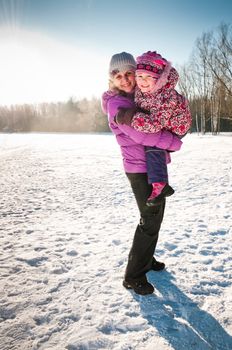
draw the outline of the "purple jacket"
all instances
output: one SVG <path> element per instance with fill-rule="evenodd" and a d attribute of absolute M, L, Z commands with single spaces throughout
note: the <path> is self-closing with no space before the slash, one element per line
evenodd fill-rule
<path fill-rule="evenodd" d="M 162 131 L 152 134 L 150 134 L 138 131 L 127 125 L 123 124 L 118 124 L 113 120 L 120 107 L 127 108 L 134 107 L 133 95 L 124 96 L 108 91 L 102 95 L 102 108 L 104 112 L 108 114 L 108 120 L 111 131 L 115 134 L 117 141 L 120 146 L 125 172 L 132 173 L 143 173 L 147 172 L 144 146 L 152 146 L 171 151 L 176 151 L 180 149 L 182 142 L 178 137 L 167 131 Z"/>

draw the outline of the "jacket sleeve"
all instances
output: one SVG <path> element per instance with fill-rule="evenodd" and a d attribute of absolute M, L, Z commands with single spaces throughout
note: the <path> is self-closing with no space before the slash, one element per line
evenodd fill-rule
<path fill-rule="evenodd" d="M 190 109 L 188 103 L 187 99 L 183 99 L 183 102 L 175 112 L 173 116 L 167 121 L 167 125 L 168 129 L 172 129 L 174 133 L 180 136 L 184 136 L 189 130 L 191 128 L 192 120 Z"/>
<path fill-rule="evenodd" d="M 163 127 L 160 122 L 160 121 L 156 116 L 156 114 L 151 111 L 150 113 L 138 112 L 134 115 L 132 121 L 131 126 L 137 130 L 140 131 L 147 133 L 156 133 L 160 131 Z"/>
<path fill-rule="evenodd" d="M 163 149 L 171 151 L 176 151 L 180 149 L 182 144 L 182 141 L 175 135 L 165 130 L 157 132 L 158 133 L 147 133 L 135 130 L 135 129 L 131 127 L 124 124 L 120 125 L 117 125 L 118 129 L 129 137 L 135 142 L 139 144 L 141 144 L 145 146 L 157 147 Z"/>
<path fill-rule="evenodd" d="M 116 124 L 114 118 L 118 111 L 120 107 L 126 108 L 130 108 L 134 106 L 134 102 L 124 98 L 115 97 L 111 98 L 107 101 L 107 109 L 108 113 L 109 125 L 113 132 L 117 135 L 121 133 L 126 135 L 136 143 L 146 146 L 150 146 L 157 147 L 163 149 L 175 151 L 179 150 L 181 148 L 182 142 L 178 137 L 170 132 L 164 130 L 153 134 L 135 130 L 135 129 L 130 126 L 123 124 Z"/>

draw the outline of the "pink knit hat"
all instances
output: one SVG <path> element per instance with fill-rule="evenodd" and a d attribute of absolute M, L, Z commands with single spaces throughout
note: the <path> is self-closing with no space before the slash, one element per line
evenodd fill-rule
<path fill-rule="evenodd" d="M 169 62 L 159 54 L 155 51 L 153 52 L 149 51 L 136 58 L 137 67 L 136 72 L 137 73 L 141 72 L 146 73 L 148 73 L 153 76 L 157 79 L 157 88 L 161 88 L 166 82 L 171 68 L 171 63 Z"/>

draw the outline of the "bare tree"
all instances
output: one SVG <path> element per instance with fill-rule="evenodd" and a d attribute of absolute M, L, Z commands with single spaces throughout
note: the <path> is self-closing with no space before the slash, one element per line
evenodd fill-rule
<path fill-rule="evenodd" d="M 222 84 L 230 96 L 232 96 L 232 30 L 231 25 L 225 24 L 221 24 L 212 43 L 211 51 L 207 61 L 208 65 L 216 79 Z"/>
<path fill-rule="evenodd" d="M 211 129 L 213 134 L 220 132 L 221 122 L 223 118 L 223 125 L 225 120 L 232 121 L 232 35 L 231 24 L 222 24 L 213 32 L 203 33 L 201 37 L 197 39 L 194 52 L 189 63 L 182 68 L 181 73 L 181 82 L 180 87 L 185 94 L 190 96 L 190 103 L 192 114 L 194 113 L 196 124 L 196 129 L 198 129 L 198 117 L 200 114 L 200 125 L 201 133 L 205 133 L 206 129 Z"/>

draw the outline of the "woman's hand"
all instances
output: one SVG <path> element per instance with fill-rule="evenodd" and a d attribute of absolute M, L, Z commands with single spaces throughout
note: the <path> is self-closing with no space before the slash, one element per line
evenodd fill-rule
<path fill-rule="evenodd" d="M 117 124 L 122 124 L 131 125 L 131 123 L 132 119 L 136 112 L 137 111 L 135 107 L 131 108 L 119 108 L 118 112 L 115 117 L 114 119 Z"/>

